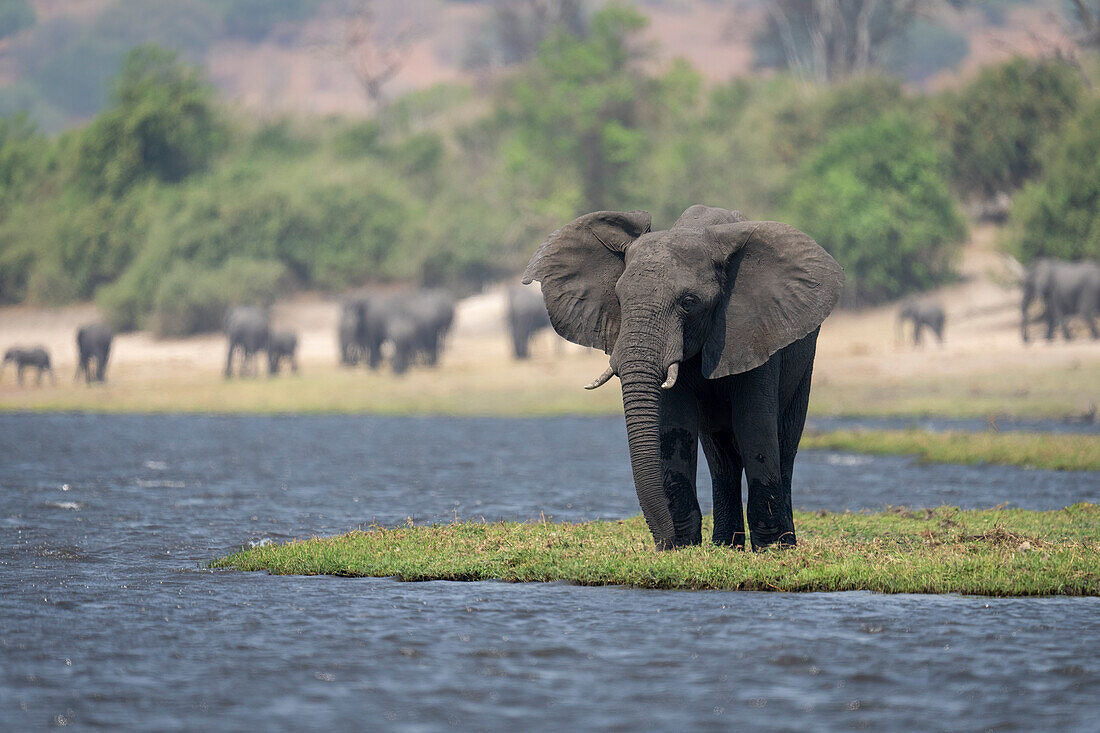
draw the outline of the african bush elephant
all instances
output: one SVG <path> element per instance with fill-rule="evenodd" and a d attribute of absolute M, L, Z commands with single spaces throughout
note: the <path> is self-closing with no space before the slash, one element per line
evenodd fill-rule
<path fill-rule="evenodd" d="M 32 367 L 37 369 L 36 378 L 36 385 L 40 385 L 43 373 L 48 371 L 52 383 L 56 383 L 56 378 L 53 371 L 49 355 L 45 348 L 40 346 L 28 348 L 16 347 L 9 348 L 5 353 L 0 368 L 0 374 L 7 363 L 12 363 L 16 366 L 18 384 L 23 385 L 23 373 L 26 368 Z"/>
<path fill-rule="evenodd" d="M 506 317 L 515 359 L 521 360 L 529 357 L 529 341 L 536 333 L 551 326 L 549 317 L 540 292 L 533 287 L 518 285 L 509 286 L 506 296 Z"/>
<path fill-rule="evenodd" d="M 344 366 L 356 366 L 365 356 L 365 336 L 363 332 L 365 325 L 365 309 L 367 304 L 365 298 L 350 298 L 342 304 L 337 330 L 340 364 Z"/>
<path fill-rule="evenodd" d="M 1100 337 L 1094 318 L 1100 310 L 1100 265 L 1089 260 L 1075 263 L 1051 258 L 1041 258 L 1032 263 L 1026 270 L 1023 281 L 1023 295 L 1021 305 L 1021 335 L 1024 343 L 1029 342 L 1028 325 L 1028 310 L 1034 300 L 1042 301 L 1047 328 L 1045 338 L 1049 341 L 1053 340 L 1056 329 L 1060 327 L 1066 341 L 1073 339 L 1068 324 L 1070 318 L 1075 315 L 1080 316 L 1089 328 L 1093 340 Z"/>
<path fill-rule="evenodd" d="M 253 306 L 235 306 L 226 314 L 224 330 L 228 341 L 228 347 L 225 370 L 225 378 L 231 378 L 234 353 L 239 350 L 241 354 L 238 376 L 255 376 L 257 372 L 254 359 L 256 353 L 267 349 L 270 332 L 270 319 L 265 309 Z"/>
<path fill-rule="evenodd" d="M 590 213 L 557 230 L 540 246 L 524 273 L 524 283 L 539 280 L 551 322 L 561 336 L 578 344 L 600 348 L 610 355 L 610 367 L 587 387 L 596 388 L 615 375 L 620 377 L 633 477 L 642 512 L 659 550 L 701 543 L 701 516 L 696 494 L 697 445 L 701 439 L 714 484 L 714 543 L 744 547 L 745 531 L 741 497 L 742 470 L 748 479 L 747 515 L 752 548 L 796 544 L 791 502 L 792 468 L 805 421 L 818 329 L 839 298 L 844 278 L 842 268 L 807 235 L 783 223 L 747 220 L 739 212 L 697 205 L 688 208 L 669 231 L 650 232 L 651 216 L 645 211 Z"/>
<path fill-rule="evenodd" d="M 447 293 L 435 290 L 414 290 L 390 295 L 373 295 L 362 298 L 358 312 L 357 342 L 371 369 L 378 369 L 383 359 L 383 345 L 388 343 L 392 349 L 391 365 L 396 373 L 400 374 L 416 363 L 421 361 L 430 366 L 436 366 L 454 317 L 454 301 Z"/>
<path fill-rule="evenodd" d="M 113 336 L 112 330 L 106 325 L 102 323 L 92 323 L 79 328 L 76 336 L 78 355 L 78 366 L 74 381 L 83 373 L 87 384 L 93 381 L 101 382 L 105 381 L 105 373 Z M 95 369 L 93 374 L 90 364 L 95 361 Z"/>
<path fill-rule="evenodd" d="M 292 373 L 298 373 L 298 363 L 296 357 L 296 352 L 298 345 L 298 337 L 293 331 L 279 329 L 270 330 L 267 349 L 269 370 L 269 376 L 278 375 L 282 359 L 288 360 Z"/>
<path fill-rule="evenodd" d="M 912 323 L 913 331 L 913 344 L 918 346 L 921 342 L 921 335 L 924 328 L 929 328 L 935 335 L 939 343 L 943 343 L 945 316 L 943 306 L 937 301 L 929 299 L 909 298 L 902 305 L 897 315 L 896 324 L 896 337 L 899 342 L 902 338 L 903 332 L 906 321 Z"/>

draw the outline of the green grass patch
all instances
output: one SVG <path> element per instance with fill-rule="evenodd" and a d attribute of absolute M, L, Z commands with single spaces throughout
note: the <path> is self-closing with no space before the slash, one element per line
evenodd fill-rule
<path fill-rule="evenodd" d="M 581 523 L 531 522 L 472 523 L 376 528 L 343 535 L 251 548 L 212 562 L 211 567 L 284 574 L 398 578 L 409 582 L 429 580 L 535 582 L 565 581 L 583 585 L 617 585 L 661 589 L 770 590 L 791 592 L 860 590 L 887 593 L 955 593 L 993 596 L 1100 595 L 1100 506 L 1083 503 L 1055 511 L 1001 509 L 966 511 L 946 506 L 935 510 L 893 509 L 876 513 L 796 512 L 799 544 L 793 549 L 753 553 L 707 544 L 670 553 L 656 553 L 642 518 Z"/>
<path fill-rule="evenodd" d="M 828 449 L 871 454 L 901 454 L 914 455 L 925 461 L 940 463 L 967 464 L 984 463 L 1059 470 L 1084 471 L 1100 471 L 1100 436 L 1075 434 L 975 432 L 930 432 L 919 430 L 841 430 L 828 432 L 806 432 L 799 446 L 804 449 Z"/>

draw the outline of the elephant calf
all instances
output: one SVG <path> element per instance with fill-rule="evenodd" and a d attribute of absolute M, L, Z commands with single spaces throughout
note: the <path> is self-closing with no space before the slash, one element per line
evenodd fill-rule
<path fill-rule="evenodd" d="M 55 377 L 48 352 L 41 345 L 29 348 L 12 347 L 5 352 L 2 363 L 0 363 L 0 372 L 9 363 L 13 363 L 16 368 L 18 385 L 22 385 L 24 370 L 29 367 L 37 368 L 36 385 L 40 385 L 44 371 L 48 372 L 52 383 L 56 383 Z"/>
<path fill-rule="evenodd" d="M 294 332 L 287 330 L 272 330 L 269 336 L 267 349 L 269 368 L 269 377 L 279 373 L 280 363 L 284 359 L 288 361 L 292 372 L 297 374 L 298 368 L 296 353 L 298 345 L 298 337 Z"/>
<path fill-rule="evenodd" d="M 927 299 L 910 298 L 905 301 L 897 314 L 896 329 L 897 340 L 901 340 L 903 329 L 906 322 L 911 322 L 913 329 L 913 344 L 918 346 L 921 342 L 923 328 L 929 328 L 935 335 L 939 344 L 943 343 L 944 326 L 946 320 L 944 308 L 938 301 Z"/>
<path fill-rule="evenodd" d="M 551 323 L 561 336 L 580 345 L 600 348 L 610 355 L 610 367 L 587 387 L 596 388 L 616 375 L 620 377 L 633 477 L 641 508 L 658 550 L 701 543 L 701 515 L 696 493 L 697 448 L 701 440 L 714 484 L 714 543 L 744 546 L 746 537 L 741 492 L 742 472 L 748 479 L 747 515 L 753 548 L 796 544 L 790 491 L 794 458 L 804 428 L 818 328 L 838 300 L 844 279 L 841 267 L 809 236 L 783 223 L 747 220 L 740 212 L 694 205 L 667 231 L 652 232 L 648 212 L 598 212 L 582 216 L 553 233 L 538 249 L 524 273 L 524 282 L 540 281 Z"/>

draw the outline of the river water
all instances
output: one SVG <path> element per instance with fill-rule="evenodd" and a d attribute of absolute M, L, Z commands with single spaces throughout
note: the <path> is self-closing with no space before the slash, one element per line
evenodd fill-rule
<path fill-rule="evenodd" d="M 637 514 L 621 418 L 489 419 L 455 418 L 0 415 L 0 731 L 34 730 L 55 726 L 133 730 L 525 729 L 724 730 L 742 724 L 758 730 L 1013 730 L 1094 730 L 1100 711 L 1100 600 L 720 592 L 662 592 L 549 584 L 465 583 L 294 577 L 204 570 L 206 561 L 251 543 L 339 533 L 358 526 L 467 519 L 614 518 Z M 796 507 L 857 510 L 885 505 L 1054 508 L 1081 501 L 1100 502 L 1100 475 L 1005 468 L 921 465 L 905 458 L 804 451 L 795 470 Z M 710 503 L 704 468 L 699 496 L 706 511 Z"/>

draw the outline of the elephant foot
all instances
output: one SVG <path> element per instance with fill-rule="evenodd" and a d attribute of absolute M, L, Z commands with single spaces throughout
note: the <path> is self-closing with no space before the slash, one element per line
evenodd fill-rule
<path fill-rule="evenodd" d="M 717 546 L 725 547 L 729 547 L 735 550 L 745 551 L 746 537 L 744 532 L 735 532 L 729 537 L 712 536 L 712 543 Z"/>
<path fill-rule="evenodd" d="M 777 534 L 760 534 L 756 532 L 752 532 L 752 548 L 754 552 L 783 550 L 792 548 L 797 545 L 796 537 L 794 531 L 789 531 Z"/>

